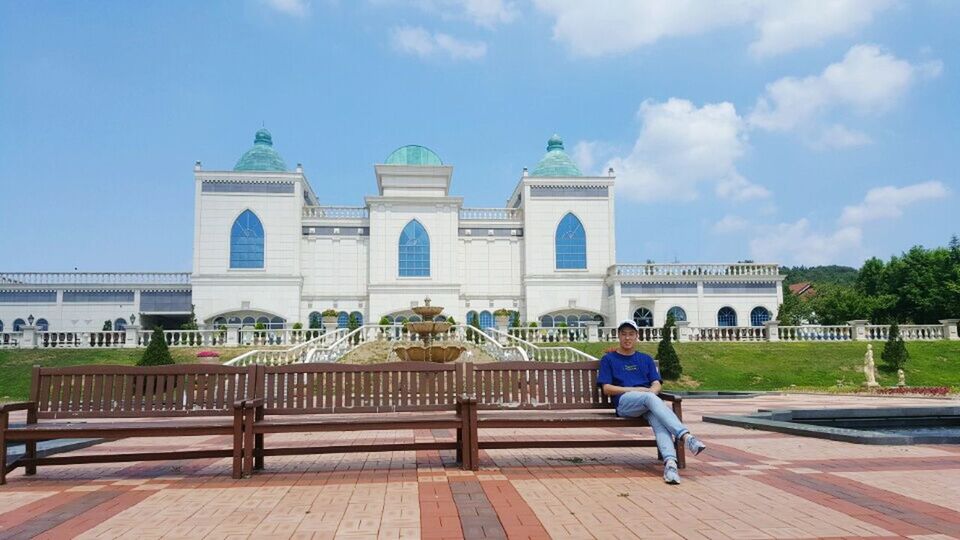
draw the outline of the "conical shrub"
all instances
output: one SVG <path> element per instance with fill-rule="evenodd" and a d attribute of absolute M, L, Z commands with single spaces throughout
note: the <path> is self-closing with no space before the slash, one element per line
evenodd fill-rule
<path fill-rule="evenodd" d="M 155 326 L 151 339 L 140 360 L 137 364 L 139 366 L 149 366 L 170 365 L 174 363 L 169 351 L 162 328 Z"/>

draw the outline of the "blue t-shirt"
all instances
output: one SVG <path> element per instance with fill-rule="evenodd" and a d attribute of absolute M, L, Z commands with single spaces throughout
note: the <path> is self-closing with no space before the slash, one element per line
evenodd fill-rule
<path fill-rule="evenodd" d="M 606 384 L 624 387 L 649 387 L 653 382 L 662 380 L 652 357 L 644 353 L 636 352 L 629 356 L 624 355 L 614 351 L 606 353 L 601 359 L 597 379 L 597 385 L 601 387 Z M 615 407 L 619 404 L 619 396 L 613 396 L 612 400 Z"/>

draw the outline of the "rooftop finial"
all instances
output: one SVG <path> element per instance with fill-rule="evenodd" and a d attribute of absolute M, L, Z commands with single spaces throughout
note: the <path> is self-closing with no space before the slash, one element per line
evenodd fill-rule
<path fill-rule="evenodd" d="M 261 144 L 269 146 L 272 146 L 272 137 L 269 131 L 264 128 L 262 128 L 256 131 L 254 144 Z"/>
<path fill-rule="evenodd" d="M 564 150 L 564 146 L 562 138 L 557 134 L 555 134 L 548 139 L 547 151 Z"/>

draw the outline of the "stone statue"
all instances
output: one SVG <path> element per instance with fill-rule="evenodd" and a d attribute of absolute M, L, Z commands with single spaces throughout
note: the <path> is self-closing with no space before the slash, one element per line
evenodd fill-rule
<path fill-rule="evenodd" d="M 905 378 L 905 374 L 903 370 L 899 368 L 897 372 L 898 376 L 898 384 L 897 382 L 898 387 L 902 387 L 906 386 Z"/>
<path fill-rule="evenodd" d="M 880 387 L 876 379 L 875 362 L 874 364 L 872 344 L 868 344 L 866 353 L 864 359 L 864 365 L 863 370 L 866 378 L 865 387 L 872 388 Z"/>

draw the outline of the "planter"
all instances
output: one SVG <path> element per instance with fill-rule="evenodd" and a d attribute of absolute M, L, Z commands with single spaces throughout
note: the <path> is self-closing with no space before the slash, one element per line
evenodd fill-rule
<path fill-rule="evenodd" d="M 338 328 L 338 316 L 326 316 L 322 318 L 323 325 L 325 330 L 329 332 L 334 331 Z"/>

